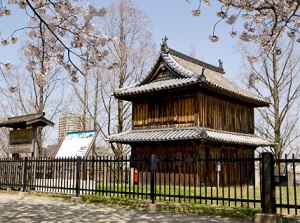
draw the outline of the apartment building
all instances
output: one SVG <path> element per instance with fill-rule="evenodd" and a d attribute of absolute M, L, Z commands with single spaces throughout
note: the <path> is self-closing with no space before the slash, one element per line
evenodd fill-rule
<path fill-rule="evenodd" d="M 85 120 L 83 116 L 78 114 L 77 114 L 70 113 L 62 115 L 59 119 L 59 130 L 58 141 L 60 142 L 65 136 L 68 132 L 82 131 L 91 130 L 91 118 L 90 116 L 86 116 Z M 84 128 L 84 124 L 85 122 L 85 126 Z"/>

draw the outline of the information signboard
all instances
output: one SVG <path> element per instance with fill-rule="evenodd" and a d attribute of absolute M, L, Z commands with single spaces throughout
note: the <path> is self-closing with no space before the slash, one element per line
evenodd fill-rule
<path fill-rule="evenodd" d="M 86 157 L 88 154 L 97 134 L 97 131 L 93 130 L 93 131 L 72 132 L 67 133 L 62 143 L 61 144 L 55 157 L 57 158 L 76 157 L 80 156 L 81 157 Z"/>
<path fill-rule="evenodd" d="M 11 130 L 9 136 L 9 152 L 13 154 L 14 153 L 32 153 L 33 151 L 33 137 L 34 139 L 33 133 L 33 129 L 31 128 L 27 128 L 29 129 L 25 129 Z"/>

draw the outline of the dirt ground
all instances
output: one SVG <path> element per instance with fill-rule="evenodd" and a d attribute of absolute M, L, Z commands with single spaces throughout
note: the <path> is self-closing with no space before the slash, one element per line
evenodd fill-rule
<path fill-rule="evenodd" d="M 123 207 L 116 207 L 101 205 L 97 205 L 90 203 L 77 203 L 70 200 L 65 200 L 61 198 L 57 198 L 34 196 L 28 196 L 21 193 L 4 193 L 0 193 L 0 223 L 48 223 L 52 222 L 77 223 L 94 222 L 121 223 L 129 222 L 136 223 L 157 222 L 164 223 L 183 222 L 195 223 L 193 222 L 210 223 L 241 223 L 250 223 L 251 221 L 227 218 L 222 218 L 218 216 L 205 216 L 197 214 L 186 214 L 170 212 L 161 212 L 151 213 L 147 211 Z M 300 223 L 300 216 L 285 216 L 284 221 L 286 223 Z"/>
<path fill-rule="evenodd" d="M 39 223 L 60 222 L 69 223 L 96 222 L 119 223 L 131 222 L 132 223 L 155 222 L 165 223 L 178 222 L 187 222 L 191 223 L 195 222 L 208 223 L 223 223 L 228 222 L 235 223 L 242 222 L 239 220 L 222 218 L 217 216 L 205 216 L 193 214 L 188 215 L 179 213 L 163 212 L 150 213 L 147 211 L 133 209 L 121 207 L 107 207 L 103 205 L 87 204 L 83 204 L 72 202 L 69 200 L 64 200 L 60 198 L 55 198 L 32 196 L 21 196 L 18 194 L 0 193 L 0 223 Z M 245 223 L 249 223 L 249 221 L 242 221 Z"/>

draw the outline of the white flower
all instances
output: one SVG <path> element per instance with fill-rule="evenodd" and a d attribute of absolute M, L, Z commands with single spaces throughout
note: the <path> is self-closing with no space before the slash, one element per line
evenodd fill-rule
<path fill-rule="evenodd" d="M 210 0 L 204 0 L 204 1 L 203 5 L 206 6 L 211 6 L 211 4 Z"/>
<path fill-rule="evenodd" d="M 37 35 L 36 31 L 33 29 L 29 29 L 27 33 L 29 37 L 36 37 Z"/>
<path fill-rule="evenodd" d="M 72 82 L 77 83 L 78 83 L 78 77 L 74 75 L 74 76 L 71 77 Z"/>
<path fill-rule="evenodd" d="M 253 56 L 248 56 L 247 58 L 250 63 L 255 63 L 257 60 L 257 58 Z"/>
<path fill-rule="evenodd" d="M 209 38 L 211 42 L 217 42 L 219 39 L 220 38 L 216 35 L 210 35 Z"/>
<path fill-rule="evenodd" d="M 6 62 L 3 67 L 4 67 L 5 70 L 10 70 L 12 68 L 12 64 L 10 62 Z"/>
<path fill-rule="evenodd" d="M 289 38 L 294 38 L 295 36 L 295 31 L 290 31 L 292 32 L 288 32 L 287 35 Z"/>
<path fill-rule="evenodd" d="M 1 43 L 4 47 L 5 46 L 9 44 L 9 42 L 7 40 L 3 39 L 2 38 Z"/>
<path fill-rule="evenodd" d="M 201 12 L 200 9 L 195 10 L 193 9 L 192 8 L 191 12 L 193 16 L 200 16 Z"/>
<path fill-rule="evenodd" d="M 24 9 L 28 6 L 26 1 L 20 1 L 18 4 L 21 9 Z"/>
<path fill-rule="evenodd" d="M 240 39 L 244 41 L 249 42 L 252 40 L 250 35 L 249 35 L 245 32 L 243 32 L 240 37 Z"/>
<path fill-rule="evenodd" d="M 104 8 L 102 8 L 98 10 L 97 15 L 97 16 L 102 17 L 107 13 L 107 10 Z"/>
<path fill-rule="evenodd" d="M 11 11 L 7 9 L 4 10 L 4 15 L 8 16 L 11 15 Z"/>
<path fill-rule="evenodd" d="M 244 19 L 250 19 L 251 17 L 251 15 L 247 13 L 245 14 L 243 14 L 242 17 Z"/>
<path fill-rule="evenodd" d="M 276 48 L 275 51 L 276 55 L 278 55 L 282 54 L 282 50 L 280 48 Z"/>
<path fill-rule="evenodd" d="M 225 12 L 221 11 L 216 14 L 217 16 L 222 18 L 223 19 L 227 17 L 227 14 Z"/>
<path fill-rule="evenodd" d="M 10 37 L 9 41 L 14 44 L 17 42 L 17 37 Z"/>
<path fill-rule="evenodd" d="M 102 54 L 104 57 L 109 55 L 109 51 L 108 50 L 104 50 Z"/>
<path fill-rule="evenodd" d="M 236 16 L 235 15 L 231 15 L 226 22 L 227 24 L 231 25 L 235 23 L 236 21 Z"/>
<path fill-rule="evenodd" d="M 43 72 L 40 73 L 36 76 L 35 81 L 37 84 L 38 85 L 41 87 L 46 85 L 48 82 L 48 76 Z"/>
<path fill-rule="evenodd" d="M 18 87 L 12 87 L 14 86 L 10 87 L 10 92 L 12 93 L 16 93 L 18 91 Z"/>
<path fill-rule="evenodd" d="M 233 39 L 237 34 L 237 32 L 235 31 L 231 31 L 230 34 L 230 35 Z"/>

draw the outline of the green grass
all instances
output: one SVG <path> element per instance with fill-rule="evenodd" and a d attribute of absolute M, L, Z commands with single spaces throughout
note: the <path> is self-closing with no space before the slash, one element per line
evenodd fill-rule
<path fill-rule="evenodd" d="M 43 197 L 47 197 L 60 198 L 66 200 L 72 199 L 70 198 L 74 196 L 73 195 L 67 194 L 58 193 L 42 192 L 38 192 L 30 190 L 31 191 L 28 191 L 29 194 L 33 196 Z"/>
<path fill-rule="evenodd" d="M 194 212 L 206 215 L 215 215 L 223 217 L 231 218 L 246 219 L 253 219 L 255 214 L 257 213 L 261 213 L 261 209 L 257 208 L 237 207 L 222 207 L 222 208 L 214 206 L 199 204 L 187 204 L 187 208 L 190 210 L 194 210 Z"/>
<path fill-rule="evenodd" d="M 231 218 L 246 219 L 253 219 L 255 214 L 261 212 L 261 209 L 252 209 L 245 207 L 224 207 L 214 206 L 203 204 L 182 203 L 170 202 L 161 202 L 157 201 L 156 203 L 160 206 L 161 211 L 166 212 L 174 212 L 187 213 L 207 215 L 215 215 L 223 217 Z M 95 203 L 107 205 L 115 205 L 141 209 L 146 209 L 147 204 L 151 202 L 147 202 L 144 200 L 135 200 L 127 198 L 117 197 L 108 197 L 93 195 L 82 195 L 83 201 L 89 203 Z"/>
<path fill-rule="evenodd" d="M 251 186 L 237 187 L 230 187 L 218 188 L 214 187 L 210 188 L 200 187 L 167 186 L 166 186 L 156 186 L 156 202 L 168 202 L 181 203 L 183 202 L 187 204 L 204 205 L 224 207 L 241 207 L 255 210 L 261 208 L 261 202 L 260 204 L 261 197 L 260 192 L 261 194 L 260 188 L 255 188 Z M 98 186 L 97 188 L 98 192 L 95 194 L 102 196 L 114 196 L 132 199 L 142 199 L 150 201 L 150 186 L 131 185 L 133 186 L 115 184 L 115 185 Z M 276 187 L 276 203 L 279 204 L 300 205 L 300 186 L 295 187 L 291 186 L 289 187 Z M 286 208 L 278 208 L 278 213 L 287 214 L 296 214 L 295 208 L 288 209 Z M 240 201 L 234 201 L 234 199 L 240 199 Z M 110 191 L 109 193 L 103 192 L 107 190 Z M 217 200 L 217 198 L 222 199 L 224 200 Z M 129 194 L 125 194 L 126 192 L 130 192 Z"/>
<path fill-rule="evenodd" d="M 259 187 L 248 186 L 228 187 L 221 188 L 211 187 L 206 188 L 204 187 L 195 187 L 173 186 L 156 186 L 156 191 L 157 197 L 170 195 L 173 196 L 181 196 L 185 195 L 193 198 L 196 197 L 207 197 L 218 198 L 216 197 L 225 198 L 232 198 L 234 197 L 238 199 L 260 199 L 261 195 L 260 194 L 261 192 Z M 101 186 L 103 185 L 98 185 L 96 190 L 102 193 L 106 193 L 105 191 L 109 191 L 108 193 L 120 193 L 131 192 L 149 194 L 151 190 L 150 186 L 146 186 L 134 185 L 132 186 L 116 184 L 114 185 L 109 185 Z M 280 191 L 281 193 L 281 199 L 283 203 L 286 203 L 289 196 L 289 201 L 293 203 L 296 196 L 297 200 L 297 203 L 300 204 L 300 186 L 296 186 L 295 191 L 293 186 L 288 187 L 276 187 L 276 196 L 278 203 L 280 199 Z"/>
<path fill-rule="evenodd" d="M 183 201 L 187 203 L 199 203 L 220 204 L 230 206 L 232 205 L 237 206 L 241 206 L 246 202 L 223 201 L 225 202 L 214 200 L 216 198 L 221 198 L 228 199 L 233 198 L 246 200 L 250 199 L 254 200 L 260 200 L 260 192 L 257 188 L 249 187 L 232 187 L 218 188 L 214 187 L 210 188 L 200 187 L 194 187 L 172 186 L 156 186 L 156 200 L 163 201 L 181 202 Z M 127 193 L 126 196 L 131 198 L 146 199 L 150 199 L 150 186 L 142 186 L 136 185 L 132 186 L 124 185 L 105 185 L 107 186 L 98 185 L 97 190 L 99 195 L 105 195 L 118 194 L 118 196 L 123 196 L 127 192 L 133 193 L 129 195 Z M 104 191 L 110 191 L 107 193 Z"/>
<path fill-rule="evenodd" d="M 155 203 L 159 205 L 162 212 L 173 212 L 188 213 L 205 215 L 218 216 L 226 218 L 231 218 L 253 220 L 255 213 L 261 213 L 261 208 L 257 208 L 249 207 L 242 205 L 240 207 L 230 206 L 220 206 L 207 204 L 193 203 L 188 203 L 169 201 L 163 201 L 157 200 Z M 108 206 L 119 206 L 144 210 L 146 209 L 147 204 L 151 203 L 150 200 L 133 199 L 128 197 L 120 197 L 115 194 L 116 197 L 112 196 L 88 195 L 81 195 L 84 202 L 89 203 L 93 203 Z M 58 198 L 62 199 L 69 200 L 75 195 L 64 194 L 29 191 L 29 194 L 33 196 L 37 196 Z M 0 193 L 12 193 L 16 194 L 19 192 L 15 191 L 8 192 L 4 190 L 0 190 Z M 291 220 L 288 218 L 284 218 L 284 222 L 288 222 Z M 179 193 L 179 187 L 176 187 L 178 191 Z"/>
<path fill-rule="evenodd" d="M 211 187 L 213 188 L 197 187 L 169 186 L 156 186 L 156 203 L 163 204 L 165 205 L 163 209 L 168 211 L 178 209 L 183 209 L 188 212 L 208 214 L 215 214 L 226 217 L 226 215 L 233 215 L 233 217 L 238 218 L 256 213 L 261 211 L 261 205 L 259 201 L 261 198 L 260 189 L 251 186 L 247 187 L 227 187 L 221 188 Z M 132 207 L 145 208 L 146 204 L 151 202 L 150 191 L 150 186 L 132 185 L 124 184 L 102 185 L 100 183 L 97 187 L 93 195 L 84 195 L 82 196 L 85 202 L 89 202 L 107 204 L 114 204 Z M 289 187 L 276 187 L 276 203 L 286 204 L 293 205 L 295 204 L 300 205 L 300 186 L 295 187 L 291 186 Z M 65 199 L 70 199 L 72 195 L 51 193 L 31 192 L 36 196 L 40 196 L 57 197 Z M 288 212 L 287 208 L 278 209 L 278 213 L 287 214 L 296 214 L 295 209 L 291 208 Z M 232 198 L 240 199 L 243 201 L 233 201 L 225 200 Z M 258 200 L 257 203 L 245 201 L 248 199 Z M 225 199 L 217 201 L 216 198 L 220 198 Z"/>
<path fill-rule="evenodd" d="M 296 186 L 295 188 L 292 186 L 288 186 L 290 187 L 276 187 L 276 196 L 277 204 L 280 200 L 280 195 L 281 197 L 282 204 L 287 204 L 289 200 L 290 205 L 291 204 L 295 204 L 295 198 L 298 205 L 300 205 L 300 186 Z M 280 194 L 281 192 L 281 196 Z"/>

